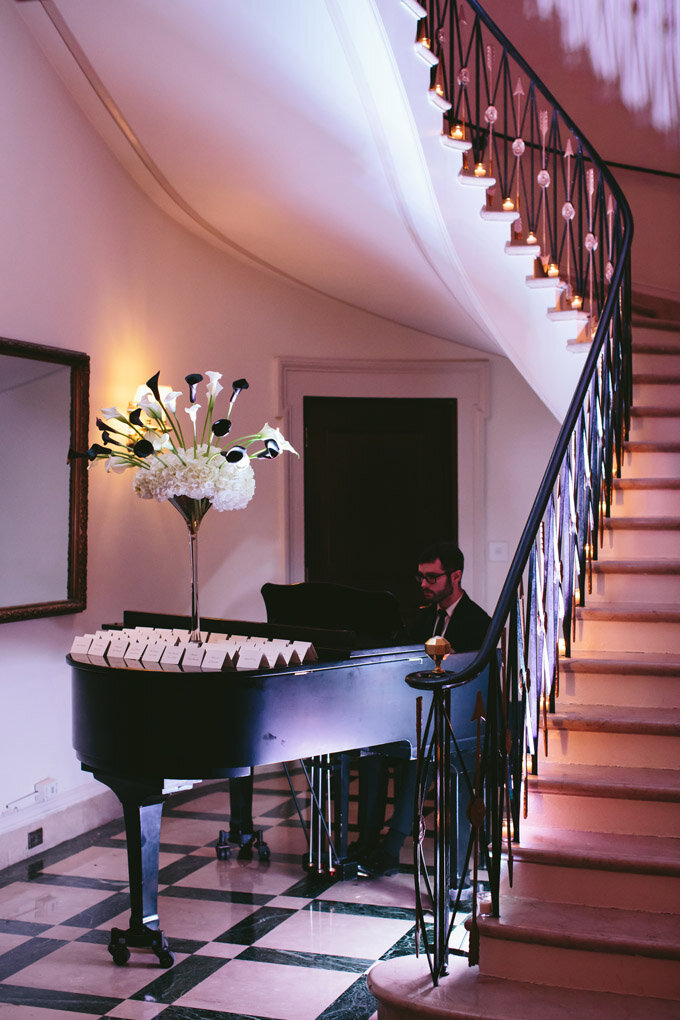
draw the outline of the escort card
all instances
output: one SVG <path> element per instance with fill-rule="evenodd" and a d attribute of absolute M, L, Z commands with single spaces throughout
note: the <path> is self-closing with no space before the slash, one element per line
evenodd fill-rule
<path fill-rule="evenodd" d="M 94 634 L 86 634 L 75 637 L 72 643 L 70 654 L 75 661 L 88 662 L 87 653 L 94 638 Z"/>
<path fill-rule="evenodd" d="M 206 650 L 205 645 L 201 645 L 192 642 L 187 644 L 185 652 L 182 661 L 182 669 L 186 671 L 200 670 L 201 666 Z"/>
<path fill-rule="evenodd" d="M 256 670 L 262 667 L 264 657 L 263 648 L 259 645 L 251 645 L 245 641 L 240 648 L 236 665 L 237 670 Z"/>
<path fill-rule="evenodd" d="M 125 654 L 130 644 L 129 638 L 120 631 L 114 632 L 108 649 L 106 653 L 106 657 L 110 665 L 122 666 Z"/>
<path fill-rule="evenodd" d="M 262 667 L 272 669 L 278 666 L 286 666 L 286 662 L 281 652 L 267 646 L 261 647 L 262 659 Z"/>
<path fill-rule="evenodd" d="M 318 661 L 318 657 L 314 647 L 311 643 L 302 641 L 294 641 L 290 643 L 298 657 L 301 664 L 304 663 L 312 663 Z"/>
<path fill-rule="evenodd" d="M 107 665 L 106 653 L 111 641 L 110 635 L 104 632 L 97 632 L 88 650 L 87 657 L 92 664 L 103 666 Z"/>
<path fill-rule="evenodd" d="M 181 642 L 187 642 L 189 637 L 189 633 L 188 629 L 182 628 L 173 628 L 172 633 L 174 638 Z"/>
<path fill-rule="evenodd" d="M 186 643 L 179 643 L 174 645 L 166 645 L 161 657 L 160 664 L 163 669 L 175 671 L 179 671 L 181 667 L 181 662 L 187 647 Z"/>
<path fill-rule="evenodd" d="M 167 646 L 166 641 L 155 641 L 148 645 L 142 656 L 142 661 L 145 668 L 151 668 L 155 667 L 160 668 L 160 663 L 161 657 Z"/>
<path fill-rule="evenodd" d="M 208 644 L 201 665 L 201 670 L 211 670 L 220 671 L 231 666 L 231 661 L 228 656 L 227 647 L 223 644 Z"/>
<path fill-rule="evenodd" d="M 142 667 L 142 662 L 141 661 L 148 642 L 145 640 L 132 640 L 124 656 L 125 663 L 132 666 Z"/>

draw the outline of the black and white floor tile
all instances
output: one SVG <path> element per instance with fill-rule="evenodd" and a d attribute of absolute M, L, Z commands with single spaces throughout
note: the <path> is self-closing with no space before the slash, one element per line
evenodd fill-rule
<path fill-rule="evenodd" d="M 255 822 L 264 829 L 272 858 L 262 861 L 217 860 L 214 845 L 228 813 L 227 783 L 206 783 L 169 799 L 165 804 L 161 838 L 159 915 L 177 962 L 163 971 L 150 951 L 134 950 L 127 966 L 115 966 L 106 949 L 111 927 L 128 925 L 127 870 L 122 820 L 111 823 L 0 873 L 0 1020 L 97 1020 L 108 1017 L 124 1020 L 369 1020 L 377 1006 L 366 987 L 365 973 L 376 960 L 414 952 L 414 899 L 411 841 L 403 848 L 401 873 L 389 877 L 340 881 L 301 867 L 306 844 L 282 769 L 270 767 L 256 771 Z M 462 923 L 452 942 L 463 938 Z"/>

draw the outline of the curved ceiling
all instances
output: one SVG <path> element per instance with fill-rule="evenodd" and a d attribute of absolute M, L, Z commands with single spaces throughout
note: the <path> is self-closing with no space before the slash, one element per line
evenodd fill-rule
<path fill-rule="evenodd" d="M 217 246 L 292 281 L 407 326 L 488 351 L 500 351 L 487 324 L 483 326 L 440 213 L 405 90 L 375 0 L 256 0 L 30 0 L 17 5 L 30 29 L 79 105 L 137 183 L 170 214 Z M 404 30 L 411 39 L 415 26 L 405 14 Z M 440 115 L 433 108 L 433 125 L 440 125 Z M 429 79 L 423 70 L 423 95 Z"/>

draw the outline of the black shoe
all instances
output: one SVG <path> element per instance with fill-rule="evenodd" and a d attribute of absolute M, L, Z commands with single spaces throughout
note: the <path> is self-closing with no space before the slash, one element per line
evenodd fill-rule
<path fill-rule="evenodd" d="M 394 875 L 399 872 L 399 859 L 382 848 L 379 848 L 375 853 L 358 864 L 357 873 L 358 877 L 375 878 Z"/>

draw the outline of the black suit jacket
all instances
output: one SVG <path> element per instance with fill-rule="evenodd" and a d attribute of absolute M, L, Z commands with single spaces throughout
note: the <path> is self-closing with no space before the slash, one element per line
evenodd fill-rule
<path fill-rule="evenodd" d="M 464 592 L 454 610 L 444 635 L 455 652 L 477 651 L 481 646 L 491 621 L 489 615 Z M 432 636 L 437 610 L 433 605 L 419 610 L 412 627 L 410 636 L 414 642 L 425 642 Z"/>

